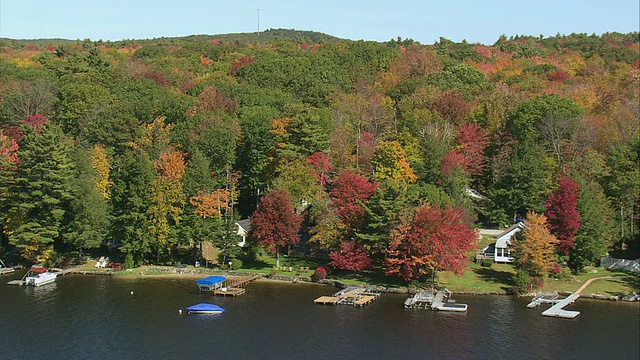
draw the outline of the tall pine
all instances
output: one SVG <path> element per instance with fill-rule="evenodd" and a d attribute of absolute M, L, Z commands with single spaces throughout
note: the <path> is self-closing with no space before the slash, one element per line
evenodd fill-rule
<path fill-rule="evenodd" d="M 65 214 L 64 203 L 72 197 L 70 184 L 74 166 L 71 156 L 72 146 L 70 140 L 66 138 L 61 129 L 50 122 L 35 129 L 31 127 L 24 127 L 24 135 L 19 142 L 20 148 L 18 154 L 20 161 L 18 172 L 14 187 L 11 192 L 16 200 L 12 205 L 8 213 L 9 220 L 7 228 L 10 243 L 18 248 L 23 258 L 31 263 L 42 262 L 49 258 L 53 250 L 53 246 L 56 241 L 61 240 L 60 232 L 63 218 Z"/>

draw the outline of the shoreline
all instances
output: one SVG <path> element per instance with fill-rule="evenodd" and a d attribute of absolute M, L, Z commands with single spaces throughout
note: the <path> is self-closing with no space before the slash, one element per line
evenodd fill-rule
<path fill-rule="evenodd" d="M 165 279 L 181 279 L 196 280 L 207 276 L 216 275 L 222 275 L 226 276 L 230 279 L 236 279 L 248 276 L 261 275 L 257 282 L 287 283 L 287 284 L 298 283 L 303 283 L 313 285 L 321 285 L 332 286 L 339 289 L 350 286 L 337 280 L 326 279 L 319 281 L 313 281 L 310 276 L 299 276 L 267 275 L 260 273 L 252 273 L 221 271 L 215 271 L 210 269 L 200 268 L 184 268 L 156 266 L 145 266 L 145 267 L 129 270 L 96 269 L 92 270 L 77 268 L 67 269 L 65 274 L 108 276 L 113 276 L 119 279 L 140 279 L 144 278 Z M 631 294 L 619 295 L 605 295 L 597 293 L 583 294 L 581 292 L 580 297 L 587 299 L 604 300 L 615 302 L 623 302 L 628 303 L 639 302 L 636 300 L 624 300 Z M 538 293 L 531 293 L 520 295 L 491 291 L 474 292 L 466 291 L 459 291 L 451 290 L 456 294 L 471 296 L 496 295 L 526 298 L 535 296 Z M 403 287 L 388 287 L 382 286 L 362 285 L 372 288 L 373 291 L 383 293 L 414 294 L 420 290 Z M 132 275 L 117 275 L 123 271 L 132 271 Z M 566 291 L 558 291 L 559 294 L 565 296 L 573 293 Z M 148 272 L 151 274 L 144 274 Z"/>

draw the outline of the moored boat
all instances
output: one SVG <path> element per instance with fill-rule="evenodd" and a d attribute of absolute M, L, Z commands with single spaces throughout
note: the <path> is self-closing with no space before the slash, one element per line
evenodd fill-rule
<path fill-rule="evenodd" d="M 225 310 L 221 307 L 217 305 L 208 303 L 201 303 L 186 308 L 189 314 L 220 314 L 224 312 Z"/>
<path fill-rule="evenodd" d="M 24 285 L 37 287 L 41 286 L 55 282 L 57 277 L 57 273 L 51 272 L 46 268 L 40 267 L 32 267 L 25 275 L 23 279 Z"/>

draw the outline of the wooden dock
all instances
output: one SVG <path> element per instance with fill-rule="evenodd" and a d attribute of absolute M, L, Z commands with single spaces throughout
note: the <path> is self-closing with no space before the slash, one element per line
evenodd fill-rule
<path fill-rule="evenodd" d="M 243 288 L 223 288 L 225 287 L 213 291 L 213 295 L 231 296 L 235 297 L 244 294 L 247 290 Z"/>
<path fill-rule="evenodd" d="M 333 296 L 322 296 L 314 300 L 314 303 L 318 304 L 327 305 L 327 304 L 332 305 L 337 305 L 338 303 L 338 298 Z"/>
<path fill-rule="evenodd" d="M 371 292 L 367 289 L 358 287 L 356 288 L 349 288 L 343 289 L 335 293 L 331 296 L 322 296 L 314 300 L 314 304 L 333 305 L 341 304 L 350 305 L 361 307 L 370 303 L 380 296 L 380 293 Z"/>
<path fill-rule="evenodd" d="M 215 289 L 213 292 L 214 295 L 231 296 L 235 297 L 236 296 L 243 295 L 246 291 L 245 286 L 250 283 L 262 277 L 262 275 L 254 275 L 254 276 L 232 280 L 225 280 L 225 286 Z"/>

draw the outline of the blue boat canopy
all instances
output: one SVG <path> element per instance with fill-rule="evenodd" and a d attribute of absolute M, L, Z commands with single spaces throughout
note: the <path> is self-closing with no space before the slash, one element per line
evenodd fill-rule
<path fill-rule="evenodd" d="M 196 283 L 199 286 L 213 286 L 221 283 L 225 281 L 227 277 L 223 276 L 213 275 L 215 276 L 211 276 L 201 279 L 197 280 Z"/>
<path fill-rule="evenodd" d="M 224 312 L 223 308 L 217 305 L 209 303 L 202 303 L 187 307 L 188 312 L 189 311 L 196 312 L 210 312 L 217 311 Z"/>

